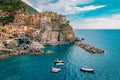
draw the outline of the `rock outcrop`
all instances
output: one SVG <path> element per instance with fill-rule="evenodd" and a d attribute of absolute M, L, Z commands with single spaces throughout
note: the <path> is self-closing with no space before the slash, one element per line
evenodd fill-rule
<path fill-rule="evenodd" d="M 86 43 L 85 43 L 79 39 L 77 39 L 74 43 L 79 46 L 86 51 L 90 53 L 94 53 L 92 54 L 99 53 L 105 53 L 105 51 L 101 49 L 97 48 Z"/>
<path fill-rule="evenodd" d="M 11 51 L 4 49 L 6 50 L 1 50 L 0 48 L 0 59 L 3 58 L 9 57 L 11 53 Z"/>

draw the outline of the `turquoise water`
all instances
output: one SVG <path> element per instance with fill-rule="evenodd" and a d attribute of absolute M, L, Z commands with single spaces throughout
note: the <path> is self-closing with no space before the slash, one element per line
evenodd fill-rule
<path fill-rule="evenodd" d="M 84 41 L 99 48 L 101 48 L 105 50 L 107 52 L 104 54 L 91 54 L 87 52 L 84 51 L 84 50 L 77 46 L 72 44 L 55 46 L 48 46 L 47 49 L 52 50 L 55 52 L 52 54 L 33 55 L 28 55 L 13 57 L 1 60 L 0 61 L 0 80 L 120 80 L 120 36 L 120 30 L 75 30 L 76 37 L 77 36 L 82 38 L 86 38 L 85 39 Z M 59 73 L 51 73 L 50 70 L 52 66 L 56 67 L 53 62 L 56 58 L 63 59 L 65 62 L 65 66 L 58 67 L 60 68 L 64 68 L 66 69 L 62 69 Z M 80 69 L 82 67 L 88 67 L 93 68 L 95 69 L 95 73 L 91 73 L 81 72 Z"/>

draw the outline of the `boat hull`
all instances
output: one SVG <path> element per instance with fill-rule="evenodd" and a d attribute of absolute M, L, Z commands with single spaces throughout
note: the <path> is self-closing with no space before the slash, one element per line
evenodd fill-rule
<path fill-rule="evenodd" d="M 54 61 L 54 63 L 64 63 L 64 61 L 60 60 L 58 61 Z"/>
<path fill-rule="evenodd" d="M 86 72 L 94 72 L 94 69 L 86 68 L 80 68 L 81 71 Z"/>
<path fill-rule="evenodd" d="M 52 67 L 51 72 L 56 73 L 57 73 L 62 69 L 57 68 L 53 68 Z"/>
<path fill-rule="evenodd" d="M 64 63 L 57 63 L 54 65 L 59 66 L 64 66 Z"/>

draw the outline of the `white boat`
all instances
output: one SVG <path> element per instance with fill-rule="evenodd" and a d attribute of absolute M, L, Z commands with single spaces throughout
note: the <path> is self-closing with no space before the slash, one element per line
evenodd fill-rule
<path fill-rule="evenodd" d="M 94 72 L 94 69 L 90 68 L 80 68 L 81 71 L 90 72 Z"/>
<path fill-rule="evenodd" d="M 63 66 L 65 64 L 63 63 L 56 63 L 57 66 Z"/>
<path fill-rule="evenodd" d="M 62 60 L 61 60 L 58 59 L 53 62 L 57 63 L 64 63 L 64 61 Z"/>
<path fill-rule="evenodd" d="M 51 72 L 56 73 L 57 73 L 62 69 L 57 68 L 53 68 L 52 67 Z"/>

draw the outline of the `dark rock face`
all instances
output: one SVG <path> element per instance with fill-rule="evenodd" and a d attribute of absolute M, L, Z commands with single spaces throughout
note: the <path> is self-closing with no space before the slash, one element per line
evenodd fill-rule
<path fill-rule="evenodd" d="M 28 37 L 22 37 L 18 38 L 17 42 L 18 46 L 17 44 L 18 47 L 24 45 L 25 44 L 29 44 L 30 42 L 30 38 Z"/>
<path fill-rule="evenodd" d="M 46 44 L 53 45 L 61 44 L 68 43 L 72 42 L 72 40 L 74 37 L 74 33 L 72 34 L 59 32 L 57 31 L 44 31 L 46 32 L 42 33 L 42 36 L 40 38 L 40 43 Z"/>
<path fill-rule="evenodd" d="M 72 42 L 73 38 L 75 38 L 74 32 L 72 27 L 70 26 L 69 21 L 67 21 L 65 16 L 57 14 L 58 13 L 50 12 L 43 12 L 45 13 L 40 13 L 39 16 L 39 20 L 31 16 L 31 20 L 32 18 L 35 22 L 35 23 L 29 20 L 28 22 L 27 20 L 27 24 L 29 25 L 26 26 L 32 26 L 30 25 L 28 24 L 32 23 L 33 23 L 32 28 L 34 28 L 34 29 L 31 34 L 33 35 L 29 35 L 35 40 L 36 40 L 42 44 L 47 45 L 54 45 L 68 43 Z"/>

